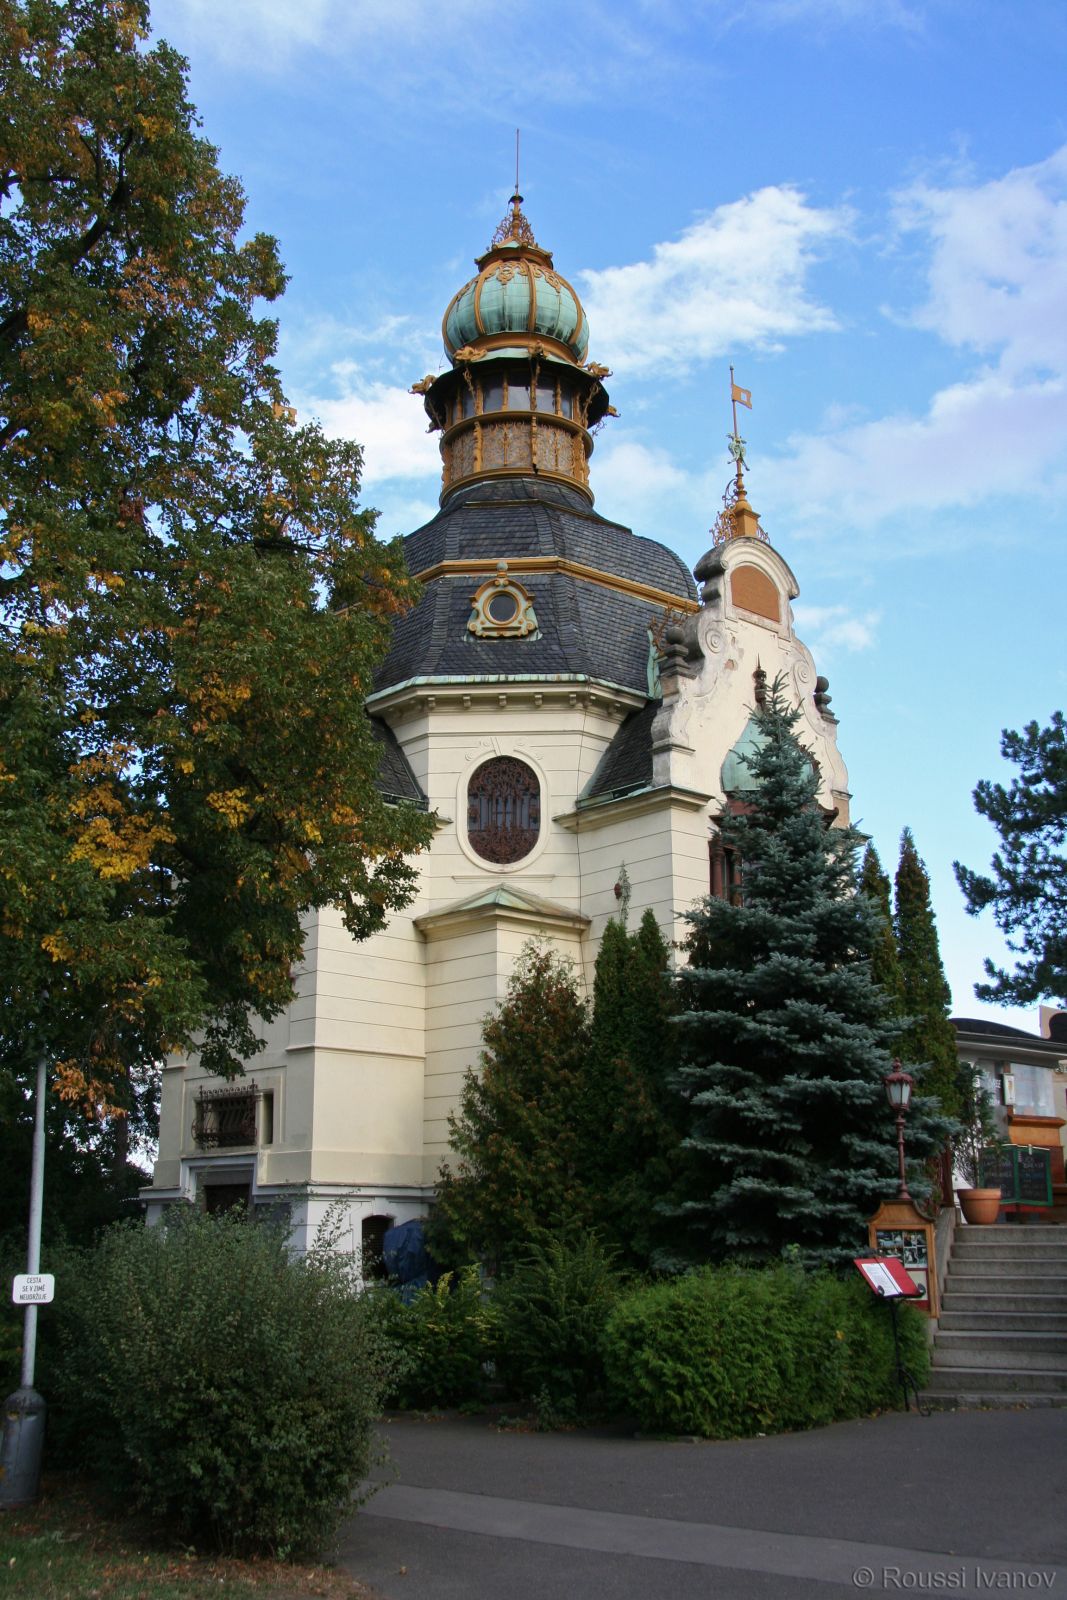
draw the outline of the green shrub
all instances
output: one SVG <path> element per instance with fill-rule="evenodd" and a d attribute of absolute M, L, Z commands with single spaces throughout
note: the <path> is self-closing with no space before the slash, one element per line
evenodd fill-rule
<path fill-rule="evenodd" d="M 403 1357 L 387 1394 L 387 1403 L 402 1409 L 431 1409 L 454 1406 L 480 1397 L 485 1385 L 485 1363 L 492 1357 L 494 1313 L 484 1297 L 478 1270 L 471 1266 L 454 1273 L 445 1273 L 436 1284 L 420 1288 L 406 1303 L 396 1289 L 384 1286 L 367 1294 L 378 1328 Z"/>
<path fill-rule="evenodd" d="M 890 1311 L 876 1302 L 862 1283 L 782 1265 L 764 1269 L 708 1268 L 636 1291 L 620 1301 L 609 1318 L 602 1345 L 612 1396 L 619 1407 L 635 1415 L 644 1430 L 727 1438 L 815 1426 L 897 1403 Z M 910 1308 L 901 1307 L 900 1324 L 904 1359 L 920 1383 L 924 1382 L 928 1364 L 924 1319 Z"/>
<path fill-rule="evenodd" d="M 605 1379 L 600 1345 L 608 1315 L 620 1292 L 620 1281 L 596 1236 L 586 1235 L 576 1240 L 553 1239 L 533 1245 L 498 1286 L 495 1302 L 498 1319 L 497 1369 L 511 1396 L 535 1403 L 544 1423 L 576 1421 L 604 1409 Z"/>
<path fill-rule="evenodd" d="M 344 1258 L 324 1253 L 297 1260 L 289 1255 L 283 1230 L 249 1222 L 241 1213 L 209 1216 L 189 1211 L 155 1228 L 120 1225 L 65 1267 L 56 1295 L 60 1347 L 49 1377 L 54 1419 L 69 1440 L 76 1440 L 79 1465 L 94 1471 L 130 1503 L 164 1519 L 192 1541 L 225 1550 L 283 1553 L 315 1544 L 331 1531 L 372 1462 L 372 1426 L 395 1361 L 368 1313 Z"/>

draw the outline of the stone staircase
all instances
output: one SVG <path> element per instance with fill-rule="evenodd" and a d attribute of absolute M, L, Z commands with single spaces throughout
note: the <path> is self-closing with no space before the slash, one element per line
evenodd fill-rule
<path fill-rule="evenodd" d="M 922 1400 L 933 1408 L 1067 1405 L 1067 1226 L 998 1224 L 989 1227 L 957 1227 L 941 1302 L 941 1314 L 933 1343 L 931 1372 Z"/>

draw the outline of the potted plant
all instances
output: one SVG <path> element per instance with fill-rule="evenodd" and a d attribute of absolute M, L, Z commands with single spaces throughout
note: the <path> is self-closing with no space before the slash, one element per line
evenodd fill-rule
<path fill-rule="evenodd" d="M 959 1097 L 958 1129 L 953 1146 L 954 1165 L 965 1181 L 957 1191 L 964 1218 L 970 1224 L 989 1224 L 996 1221 L 1001 1201 L 1001 1189 L 986 1186 L 982 1184 L 984 1157 L 999 1153 L 1005 1147 L 996 1125 L 992 1097 L 977 1065 L 961 1062 L 958 1079 Z"/>

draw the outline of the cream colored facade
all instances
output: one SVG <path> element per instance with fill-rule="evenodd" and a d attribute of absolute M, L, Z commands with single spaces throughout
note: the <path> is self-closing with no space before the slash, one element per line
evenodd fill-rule
<path fill-rule="evenodd" d="M 205 1077 L 195 1058 L 174 1059 L 165 1067 L 159 1158 L 147 1199 L 151 1216 L 173 1201 L 207 1202 L 230 1191 L 288 1208 L 298 1246 L 307 1245 L 332 1203 L 344 1213 L 344 1245 L 358 1250 L 368 1218 L 405 1221 L 429 1206 L 465 1072 L 478 1063 L 482 1020 L 499 1002 L 524 942 L 546 939 L 570 956 L 588 989 L 605 922 L 618 912 L 624 882 L 632 923 L 650 906 L 670 941 L 684 937 L 686 911 L 711 889 L 710 851 L 728 790 L 761 683 L 781 676 L 804 717 L 799 731 L 819 767 L 822 806 L 848 820 L 847 780 L 824 687 L 791 619 L 797 584 L 785 561 L 764 539 L 738 473 L 716 545 L 697 567 L 701 598 L 676 556 L 593 515 L 584 479 L 537 472 L 539 403 L 552 403 L 579 439 L 586 434 L 571 418 L 603 415 L 608 399 L 576 338 L 529 344 L 530 378 L 519 391 L 511 335 L 493 327 L 479 349 L 481 322 L 460 329 L 473 342 L 452 354 L 453 372 L 416 386 L 444 430 L 446 485 L 441 516 L 407 541 L 413 566 L 439 523 L 449 559 L 435 555 L 417 637 L 397 649 L 421 670 L 388 680 L 368 701 L 368 711 L 388 728 L 438 825 L 431 849 L 421 859 L 417 898 L 376 937 L 357 945 L 330 911 L 311 919 L 295 1001 L 264 1031 L 264 1051 L 249 1062 L 244 1088 L 255 1092 L 255 1126 L 247 1121 L 237 1142 L 210 1133 L 225 1085 Z M 501 864 L 483 858 L 468 836 L 468 786 L 484 762 L 514 756 L 535 774 L 540 792 L 540 832 L 523 859 Z M 496 465 L 457 490 L 449 487 L 450 417 L 463 413 L 456 429 L 529 428 L 521 468 Z M 534 637 L 494 639 L 488 613 L 464 599 L 498 560 L 509 581 L 521 582 L 539 630 Z M 494 303 L 482 282 L 496 270 L 508 287 L 508 248 L 527 255 L 529 294 L 551 279 L 549 254 L 526 244 L 513 215 L 511 232 L 484 257 L 470 316 Z M 633 743 L 643 713 L 641 762 L 614 788 L 597 782 L 621 739 Z M 567 666 L 576 631 L 596 620 L 603 660 Z M 490 415 L 491 373 L 514 374 Z M 543 389 L 541 362 L 555 361 L 551 390 Z M 515 317 L 530 342 L 528 298 Z M 554 554 L 530 556 L 535 533 Z M 640 576 L 648 561 L 668 576 Z"/>
<path fill-rule="evenodd" d="M 500 1001 L 517 954 L 529 938 L 546 939 L 570 955 L 589 986 L 601 933 L 620 905 L 616 890 L 625 870 L 634 921 L 650 906 L 669 940 L 684 937 L 685 912 L 709 890 L 709 843 L 726 802 L 721 769 L 752 715 L 755 671 L 783 675 L 805 718 L 799 732 L 821 769 L 820 803 L 847 819 L 849 795 L 833 719 L 815 707 L 815 662 L 794 633 L 789 602 L 798 592 L 790 570 L 769 545 L 735 540 L 721 547 L 722 582 L 684 629 L 701 651 L 693 666 L 663 664 L 663 704 L 653 723 L 653 785 L 636 792 L 583 805 L 582 796 L 637 695 L 580 682 L 526 685 L 406 686 L 377 696 L 372 709 L 388 720 L 440 823 L 433 845 L 423 860 L 417 899 L 380 934 L 358 945 L 329 911 L 311 920 L 297 997 L 286 1014 L 264 1030 L 265 1048 L 249 1065 L 249 1080 L 273 1099 L 271 1141 L 243 1151 L 201 1150 L 193 1136 L 197 1095 L 221 1084 L 202 1075 L 193 1059 L 175 1059 L 165 1068 L 160 1153 L 149 1203 L 196 1198 L 213 1182 L 249 1183 L 257 1203 L 288 1201 L 300 1244 L 310 1238 L 331 1201 L 343 1199 L 355 1248 L 363 1216 L 388 1215 L 398 1222 L 425 1211 L 448 1142 L 447 1119 L 457 1102 L 464 1072 L 478 1061 L 482 1018 Z M 538 843 L 526 858 L 512 865 L 489 864 L 469 846 L 465 824 L 467 784 L 481 762 L 495 755 L 517 755 L 541 781 L 543 819 Z M 783 599 L 780 624 L 739 607 L 731 600 L 731 571 L 754 563 L 768 574 Z"/>

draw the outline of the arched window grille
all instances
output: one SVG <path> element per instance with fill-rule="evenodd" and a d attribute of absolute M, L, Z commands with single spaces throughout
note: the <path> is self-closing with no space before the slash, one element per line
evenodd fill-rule
<path fill-rule="evenodd" d="M 541 805 L 540 786 L 536 773 L 525 763 L 513 757 L 498 757 L 483 763 L 472 776 L 468 788 L 467 833 L 472 848 L 483 860 L 499 864 L 515 863 L 530 853 L 539 838 Z"/>

